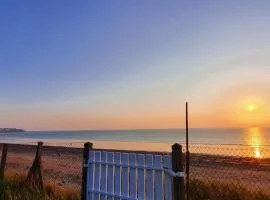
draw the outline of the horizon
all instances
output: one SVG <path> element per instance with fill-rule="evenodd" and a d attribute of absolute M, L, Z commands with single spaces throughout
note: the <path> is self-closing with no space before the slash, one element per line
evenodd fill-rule
<path fill-rule="evenodd" d="M 23 130 L 27 132 L 73 132 L 80 131 L 78 132 L 97 131 L 113 131 L 111 132 L 120 131 L 145 131 L 143 130 L 150 131 L 169 130 L 186 130 L 186 128 L 185 127 L 165 128 L 153 128 L 135 129 L 58 129 L 52 130 L 54 129 L 33 130 L 28 130 L 23 128 L 7 127 L 0 127 L 0 129 L 19 129 Z M 260 128 L 258 129 L 265 130 L 270 129 L 270 127 L 255 126 L 252 126 L 248 127 L 189 127 L 189 130 L 208 130 L 206 129 L 213 130 L 247 130 L 255 128 Z"/>
<path fill-rule="evenodd" d="M 185 101 L 189 102 L 190 126 L 194 128 L 203 127 L 216 128 L 241 127 L 246 128 L 256 126 L 261 127 L 270 126 L 270 82 L 269 78 L 270 70 L 270 28 L 269 24 L 270 16 L 270 1 L 228 1 L 224 2 L 208 1 L 201 2 L 171 1 L 139 2 L 135 1 L 99 2 L 79 1 L 38 2 L 30 0 L 14 2 L 4 2 L 0 8 L 0 21 L 3 26 L 0 35 L 1 40 L 0 51 L 0 69 L 2 73 L 0 80 L 0 127 L 23 127 L 27 130 L 90 130 L 105 129 L 109 130 L 160 129 L 185 126 Z"/>

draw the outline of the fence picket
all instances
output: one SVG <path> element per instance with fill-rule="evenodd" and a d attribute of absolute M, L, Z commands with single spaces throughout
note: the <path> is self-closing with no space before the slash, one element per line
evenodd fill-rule
<path fill-rule="evenodd" d="M 89 154 L 88 175 L 87 182 L 87 191 L 88 193 L 87 200 L 172 200 L 173 196 L 172 180 L 173 180 L 171 173 L 172 167 L 172 156 L 168 155 L 146 154 L 142 153 L 112 152 L 107 152 L 102 150 L 100 151 L 91 151 Z"/>
<path fill-rule="evenodd" d="M 100 188 L 101 192 L 100 199 L 102 200 L 106 200 L 107 198 L 105 194 L 107 193 L 107 164 L 106 166 L 107 158 L 107 153 L 105 152 L 101 152 L 101 179 Z"/>
<path fill-rule="evenodd" d="M 145 198 L 145 185 L 144 170 L 145 162 L 145 158 L 144 154 L 137 154 L 138 171 L 138 186 L 137 184 L 138 190 L 138 200 L 144 200 Z"/>
<path fill-rule="evenodd" d="M 120 168 L 121 160 L 121 153 L 117 153 L 119 152 L 115 153 L 114 153 L 115 169 L 115 177 L 114 194 L 117 196 L 113 199 L 118 200 L 122 199 L 120 198 L 121 192 L 121 166 Z"/>
<path fill-rule="evenodd" d="M 96 164 L 95 162 L 95 167 L 94 182 L 94 200 L 99 200 L 100 198 L 100 166 L 101 156 L 101 152 L 95 152 L 95 159 L 94 157 Z"/>
<path fill-rule="evenodd" d="M 126 153 L 122 153 L 121 155 L 122 171 L 121 188 L 121 193 L 122 197 L 127 198 L 129 197 L 129 178 L 128 174 L 129 170 L 127 169 L 129 169 L 129 165 L 128 154 Z"/>
<path fill-rule="evenodd" d="M 146 199 L 149 200 L 153 200 L 154 198 L 154 186 L 153 182 L 154 184 L 153 177 L 153 155 L 151 154 L 147 154 L 146 157 L 146 162 L 145 160 L 146 168 Z"/>
<path fill-rule="evenodd" d="M 164 174 L 164 188 L 165 200 L 172 200 L 172 178 L 169 174 L 165 173 Z M 164 169 L 168 169 L 168 170 L 172 169 L 171 160 L 171 156 L 164 156 L 163 159 L 163 163 Z"/>
<path fill-rule="evenodd" d="M 108 183 L 107 181 L 108 185 L 107 190 L 109 194 L 113 194 L 114 192 L 114 164 L 113 166 L 114 160 L 114 153 L 112 152 L 108 152 L 107 156 L 108 164 L 109 162 L 108 169 L 108 179 L 107 177 Z M 112 196 L 108 195 L 108 200 L 113 200 L 114 198 Z"/>
<path fill-rule="evenodd" d="M 130 198 L 135 199 L 137 198 L 137 184 L 136 179 L 137 181 L 136 176 L 136 155 L 135 153 L 131 153 L 130 155 L 129 153 L 129 163 L 130 167 L 129 182 Z"/>
<path fill-rule="evenodd" d="M 93 188 L 94 184 L 93 180 L 94 181 L 93 177 L 94 173 L 94 166 L 92 162 L 93 162 L 94 158 L 94 153 L 95 152 L 91 151 L 89 153 L 89 159 L 88 174 L 87 187 L 86 191 L 88 191 L 87 200 L 94 200 L 93 195 Z"/>
<path fill-rule="evenodd" d="M 154 158 L 155 177 L 155 181 L 154 185 L 155 191 L 155 200 L 163 200 L 163 193 L 162 176 L 162 169 L 163 171 L 162 164 L 162 156 L 160 155 L 155 155 Z"/>

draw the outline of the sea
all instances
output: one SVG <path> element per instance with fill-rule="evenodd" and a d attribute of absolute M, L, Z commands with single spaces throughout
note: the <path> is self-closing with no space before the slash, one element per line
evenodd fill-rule
<path fill-rule="evenodd" d="M 114 145 L 118 144 L 142 144 L 140 150 L 152 150 L 150 147 L 156 144 L 170 145 L 174 143 L 179 143 L 185 145 L 186 141 L 186 129 L 145 129 L 143 130 L 96 130 L 74 131 L 33 131 L 13 133 L 0 133 L 0 143 L 8 143 L 31 144 L 35 143 L 38 141 L 42 141 L 49 145 L 66 146 L 77 146 L 82 147 L 84 142 L 98 142 L 100 147 L 109 148 L 108 144 L 114 144 L 113 148 L 117 147 L 121 148 L 121 145 Z M 224 149 L 229 148 L 228 152 L 232 149 L 251 148 L 255 157 L 262 157 L 264 153 L 266 155 L 270 154 L 270 128 L 265 128 L 252 127 L 243 129 L 239 128 L 226 128 L 221 129 L 205 128 L 193 128 L 189 129 L 189 143 L 191 147 L 200 147 L 206 149 L 212 147 Z M 266 153 L 261 152 L 266 150 Z M 128 145 L 125 146 L 127 149 Z"/>

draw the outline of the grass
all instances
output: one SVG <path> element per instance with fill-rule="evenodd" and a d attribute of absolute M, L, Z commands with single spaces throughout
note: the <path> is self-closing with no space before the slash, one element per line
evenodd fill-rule
<path fill-rule="evenodd" d="M 233 184 L 227 184 L 219 183 L 215 182 L 207 183 L 203 181 L 192 179 L 190 182 L 189 192 L 190 200 L 270 200 L 270 198 L 269 194 L 266 194 L 260 191 L 251 191 L 238 185 Z"/>
<path fill-rule="evenodd" d="M 70 189 L 66 189 L 56 186 L 52 184 L 46 184 L 44 187 L 44 192 L 40 192 L 39 190 L 32 187 L 23 183 L 24 177 L 25 176 L 17 175 L 7 177 L 4 183 L 0 183 L 0 200 L 80 200 L 80 192 Z M 226 184 L 214 182 L 210 183 L 194 179 L 190 180 L 190 185 L 189 192 L 190 200 L 270 200 L 270 196 L 261 192 L 251 191 L 233 184 Z"/>
<path fill-rule="evenodd" d="M 79 200 L 80 198 L 80 192 L 69 189 L 58 187 L 52 184 L 45 184 L 44 187 L 44 191 L 41 191 L 34 187 L 29 185 L 24 184 L 24 177 L 26 176 L 20 175 L 8 175 L 3 182 L 0 183 L 0 200 Z"/>

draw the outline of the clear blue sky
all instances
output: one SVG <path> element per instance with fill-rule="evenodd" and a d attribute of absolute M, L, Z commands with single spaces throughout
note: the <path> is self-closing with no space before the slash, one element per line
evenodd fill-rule
<path fill-rule="evenodd" d="M 10 1 L 1 1 L 0 12 L 0 94 L 0 126 L 18 126 L 29 129 L 66 129 L 166 127 L 181 127 L 185 99 L 190 100 L 194 115 L 199 117 L 202 113 L 211 116 L 219 115 L 220 109 L 234 109 L 238 100 L 253 96 L 261 100 L 259 104 L 269 100 L 270 48 L 270 1 L 239 0 L 215 1 L 73 1 L 66 0 L 52 1 Z M 212 117 L 207 121 L 194 120 L 194 126 L 206 125 L 211 127 Z M 224 124 L 224 119 L 212 123 Z"/>

